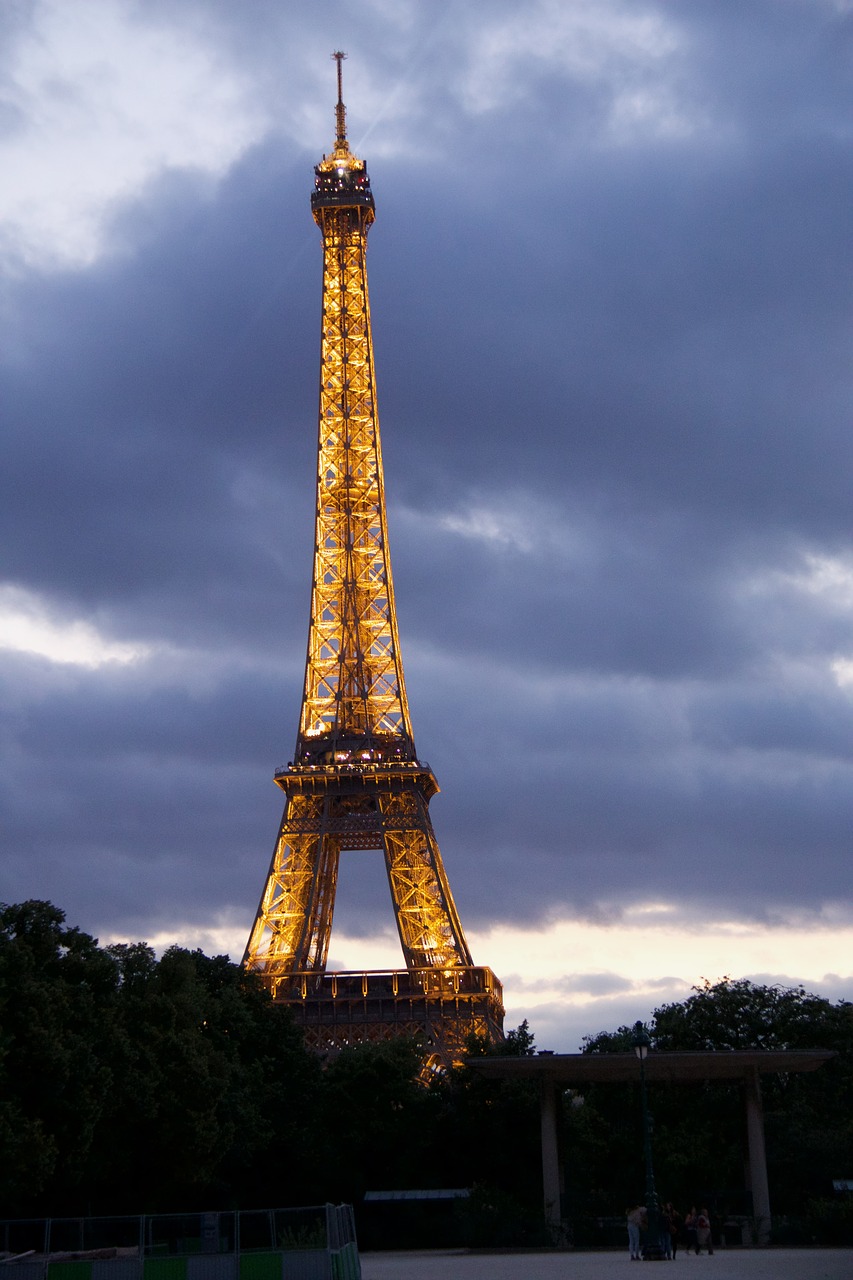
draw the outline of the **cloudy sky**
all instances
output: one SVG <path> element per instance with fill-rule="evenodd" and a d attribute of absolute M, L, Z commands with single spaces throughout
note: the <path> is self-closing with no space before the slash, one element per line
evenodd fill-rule
<path fill-rule="evenodd" d="M 334 49 L 342 47 L 351 144 L 368 162 L 378 207 L 368 256 L 399 624 L 417 746 L 443 786 L 431 814 L 474 956 L 504 980 L 509 1025 L 528 1017 L 541 1046 L 565 1049 L 724 974 L 806 985 L 832 998 L 853 998 L 853 588 L 850 233 L 853 186 L 853 4 L 848 0 L 375 0 L 307 5 L 280 0 L 12 0 L 0 12 L 0 298 L 3 449 L 0 467 L 1 898 L 48 897 L 101 940 L 137 938 L 241 954 L 263 884 L 282 806 L 271 773 L 293 753 L 304 659 L 310 584 L 321 254 L 308 203 L 313 165 L 334 142 Z M 346 854 L 331 954 L 337 967 L 400 965 L 380 854 Z"/>

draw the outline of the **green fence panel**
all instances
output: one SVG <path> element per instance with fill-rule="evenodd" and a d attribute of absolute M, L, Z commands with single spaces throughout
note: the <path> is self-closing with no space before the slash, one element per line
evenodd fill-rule
<path fill-rule="evenodd" d="M 186 1280 L 187 1268 L 187 1260 L 183 1257 L 150 1257 L 145 1259 L 143 1271 L 143 1280 Z"/>
<path fill-rule="evenodd" d="M 91 1280 L 92 1274 L 92 1261 L 79 1261 L 51 1262 L 48 1266 L 48 1280 Z"/>
<path fill-rule="evenodd" d="M 282 1261 L 280 1252 L 268 1253 L 246 1253 L 240 1255 L 240 1280 L 281 1280 L 282 1274 Z"/>

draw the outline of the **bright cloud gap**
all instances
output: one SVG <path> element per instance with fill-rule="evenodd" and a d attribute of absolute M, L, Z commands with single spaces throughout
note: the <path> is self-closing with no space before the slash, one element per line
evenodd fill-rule
<path fill-rule="evenodd" d="M 116 642 L 105 638 L 94 624 L 83 619 L 59 620 L 52 617 L 48 606 L 38 595 L 14 586 L 0 586 L 0 648 L 44 657 L 55 663 L 93 669 L 109 664 L 126 665 L 146 659 L 151 651 L 150 646 L 139 643 Z"/>

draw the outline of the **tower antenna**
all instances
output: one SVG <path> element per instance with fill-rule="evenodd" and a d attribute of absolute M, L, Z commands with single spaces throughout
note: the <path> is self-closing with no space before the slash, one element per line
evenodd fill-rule
<path fill-rule="evenodd" d="M 336 51 L 331 56 L 337 63 L 337 76 L 338 98 L 336 106 L 336 148 L 347 148 L 346 125 L 346 110 L 343 102 L 342 91 L 342 62 L 348 55 L 342 51 Z"/>

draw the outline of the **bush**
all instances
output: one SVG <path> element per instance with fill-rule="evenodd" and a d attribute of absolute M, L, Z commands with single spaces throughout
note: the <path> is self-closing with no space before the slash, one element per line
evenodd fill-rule
<path fill-rule="evenodd" d="M 541 1213 L 524 1206 L 511 1195 L 493 1187 L 474 1186 L 470 1198 L 457 1204 L 461 1243 L 469 1248 L 533 1247 L 547 1247 L 553 1243 L 549 1229 Z"/>

